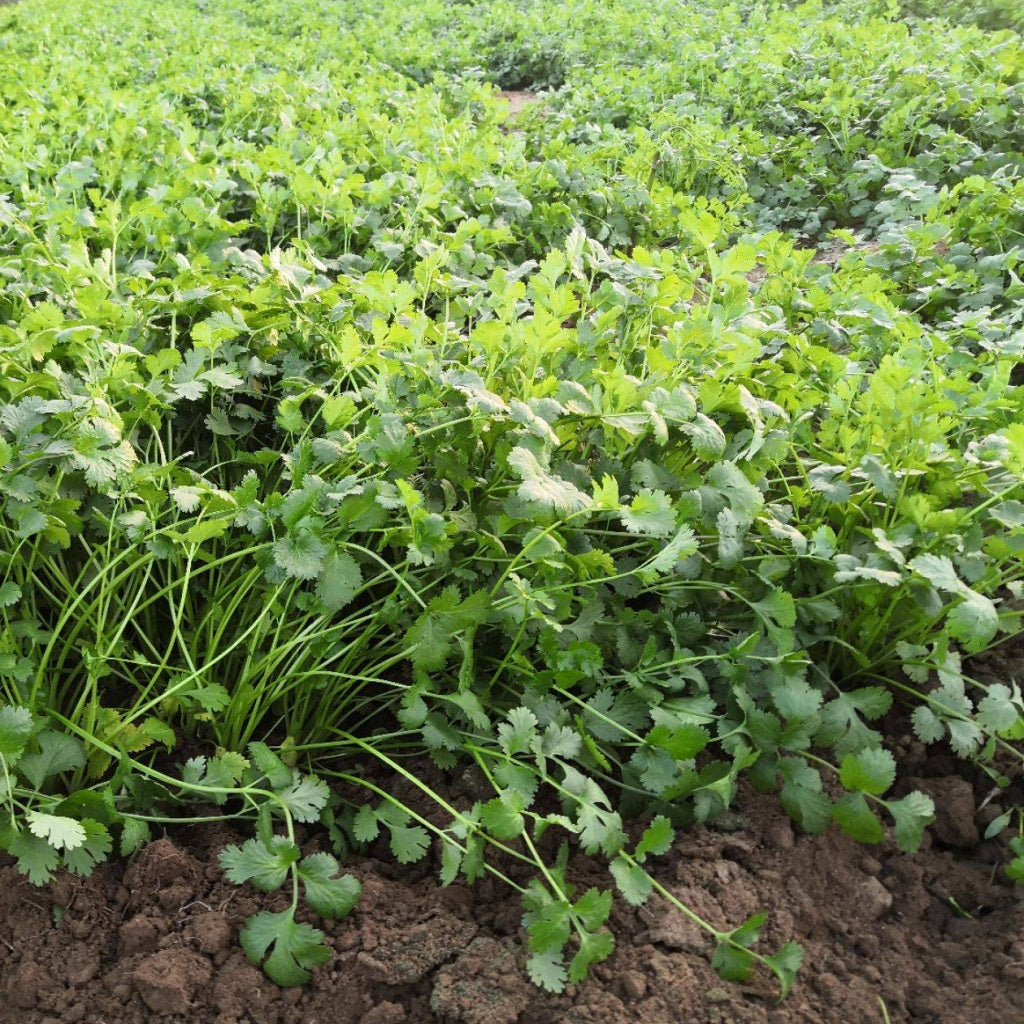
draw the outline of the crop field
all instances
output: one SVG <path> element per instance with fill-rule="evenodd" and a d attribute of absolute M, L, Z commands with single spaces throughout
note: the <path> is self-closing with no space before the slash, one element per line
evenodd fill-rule
<path fill-rule="evenodd" d="M 1024 1020 L 1024 784 L 1024 14 L 1001 1 L 843 0 L 810 3 L 623 0 L 97 0 L 0 5 L 0 880 L 0 1022 L 242 1024 L 846 1022 Z"/>

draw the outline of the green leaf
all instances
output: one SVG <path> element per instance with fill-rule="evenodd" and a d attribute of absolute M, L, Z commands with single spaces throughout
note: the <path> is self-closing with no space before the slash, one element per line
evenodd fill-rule
<path fill-rule="evenodd" d="M 378 837 L 380 824 L 377 812 L 368 805 L 364 804 L 359 809 L 353 819 L 353 834 L 358 842 L 367 843 L 371 842 Z"/>
<path fill-rule="evenodd" d="M 327 853 L 315 853 L 306 857 L 299 863 L 298 874 L 303 884 L 306 900 L 312 910 L 323 917 L 331 919 L 340 919 L 346 916 L 357 904 L 362 892 L 361 882 L 352 875 L 339 875 L 340 868 L 336 859 Z"/>
<path fill-rule="evenodd" d="M 226 847 L 219 855 L 218 860 L 228 879 L 236 884 L 250 882 L 258 889 L 268 892 L 277 890 L 284 882 L 292 865 L 298 861 L 300 854 L 298 847 L 284 836 L 274 836 L 269 847 L 258 839 L 249 839 L 240 847 L 236 845 Z"/>
<path fill-rule="evenodd" d="M 480 820 L 483 825 L 494 837 L 504 840 L 513 840 L 523 832 L 524 826 L 522 812 L 526 804 L 521 795 L 514 790 L 510 790 L 484 804 L 480 810 Z"/>
<path fill-rule="evenodd" d="M 790 993 L 804 958 L 804 949 L 798 942 L 791 940 L 783 945 L 777 953 L 765 957 L 765 961 L 779 980 L 781 990 L 780 994 L 783 999 Z"/>
<path fill-rule="evenodd" d="M 618 857 L 610 862 L 609 869 L 622 896 L 629 904 L 636 906 L 645 903 L 653 889 L 649 876 L 641 867 L 631 864 L 622 857 Z"/>
<path fill-rule="evenodd" d="M 420 860 L 426 853 L 430 844 L 429 835 L 422 826 L 390 826 L 390 847 L 391 851 L 398 861 L 403 864 L 413 863 Z"/>
<path fill-rule="evenodd" d="M 935 821 L 935 810 L 932 798 L 918 791 L 914 791 L 899 800 L 888 802 L 887 807 L 895 822 L 895 836 L 898 847 L 902 852 L 913 853 L 919 848 L 925 828 Z"/>
<path fill-rule="evenodd" d="M 678 530 L 675 536 L 638 570 L 638 574 L 645 580 L 652 580 L 659 574 L 671 572 L 679 562 L 688 558 L 697 553 L 699 549 L 699 542 L 695 533 L 690 527 L 685 525 Z"/>
<path fill-rule="evenodd" d="M 583 980 L 587 977 L 591 965 L 604 961 L 611 955 L 615 948 L 614 936 L 608 930 L 598 932 L 585 932 L 580 935 L 579 948 L 570 961 L 568 976 L 570 983 L 575 984 Z"/>
<path fill-rule="evenodd" d="M 36 738 L 40 748 L 39 752 L 23 755 L 19 762 L 19 770 L 32 784 L 36 789 L 41 788 L 45 780 L 62 772 L 74 770 L 83 767 L 86 763 L 85 748 L 79 740 L 66 734 L 47 729 L 40 732 Z"/>
<path fill-rule="evenodd" d="M 537 719 L 533 712 L 523 706 L 510 710 L 507 715 L 508 722 L 498 726 L 498 738 L 504 752 L 511 755 L 523 752 L 530 749 L 534 737 L 536 733 Z"/>
<path fill-rule="evenodd" d="M 883 842 L 884 832 L 878 819 L 867 803 L 865 796 L 860 792 L 846 794 L 833 805 L 833 819 L 847 835 L 859 842 L 872 843 Z"/>
<path fill-rule="evenodd" d="M 594 931 L 602 925 L 608 918 L 612 909 L 613 899 L 611 891 L 591 888 L 573 905 L 573 911 L 581 920 L 585 928 L 589 931 Z"/>
<path fill-rule="evenodd" d="M 90 875 L 97 864 L 105 861 L 112 848 L 112 843 L 109 831 L 104 825 L 91 819 L 83 818 L 80 823 L 85 831 L 86 837 L 82 845 L 66 852 L 64 857 L 66 868 L 74 874 L 84 877 Z"/>
<path fill-rule="evenodd" d="M 361 569 L 354 559 L 346 552 L 333 552 L 327 556 L 317 582 L 317 594 L 324 606 L 330 611 L 337 611 L 349 604 L 354 598 L 363 582 Z"/>
<path fill-rule="evenodd" d="M 747 949 L 735 946 L 724 940 L 720 940 L 717 944 L 711 959 L 711 966 L 723 980 L 734 982 L 748 981 L 757 962 L 754 957 Z"/>
<path fill-rule="evenodd" d="M 458 633 L 478 625 L 486 619 L 490 603 L 489 593 L 477 591 L 461 601 L 457 587 L 447 587 L 442 593 L 431 600 L 408 632 L 406 640 L 412 650 L 410 657 L 415 667 L 421 671 L 432 672 L 442 669 L 456 646 Z"/>
<path fill-rule="evenodd" d="M 518 490 L 519 497 L 525 501 L 539 504 L 562 514 L 570 514 L 588 507 L 591 498 L 568 481 L 552 474 L 542 466 L 532 452 L 519 445 L 508 454 L 508 464 L 522 481 Z"/>
<path fill-rule="evenodd" d="M 317 821 L 321 810 L 325 807 L 330 796 L 330 791 L 324 780 L 312 775 L 303 775 L 288 788 L 280 791 L 278 795 L 297 821 L 308 823 Z"/>
<path fill-rule="evenodd" d="M 34 723 L 32 713 L 27 708 L 12 706 L 0 707 L 0 756 L 8 758 L 15 757 L 22 753 L 31 735 Z"/>
<path fill-rule="evenodd" d="M 80 822 L 71 818 L 52 815 L 30 809 L 25 816 L 30 832 L 35 836 L 45 840 L 56 849 L 73 850 L 86 842 L 86 831 Z"/>
<path fill-rule="evenodd" d="M 530 950 L 536 953 L 561 952 L 571 935 L 572 918 L 569 906 L 559 901 L 553 901 L 531 914 L 528 927 L 529 945 Z"/>
<path fill-rule="evenodd" d="M 666 537 L 674 532 L 676 524 L 676 516 L 669 496 L 662 490 L 642 491 L 634 497 L 630 505 L 621 509 L 620 514 L 621 521 L 629 532 L 655 537 Z"/>
<path fill-rule="evenodd" d="M 323 569 L 327 548 L 319 538 L 309 530 L 299 529 L 278 540 L 273 547 L 273 556 L 276 563 L 289 577 L 304 580 L 316 579 Z"/>
<path fill-rule="evenodd" d="M 706 748 L 711 739 L 706 729 L 690 722 L 673 728 L 663 725 L 658 725 L 651 729 L 644 738 L 646 744 L 665 751 L 674 759 L 683 761 L 691 759 Z"/>
<path fill-rule="evenodd" d="M 990 684 L 986 695 L 977 705 L 976 719 L 983 729 L 999 734 L 1010 731 L 1019 721 L 1021 716 L 1020 697 L 1009 687 L 1002 684 Z"/>
<path fill-rule="evenodd" d="M 15 833 L 5 845 L 8 852 L 17 859 L 18 870 L 29 878 L 31 884 L 39 886 L 48 883 L 60 864 L 60 853 L 48 841 L 30 833 L 24 829 Z"/>
<path fill-rule="evenodd" d="M 659 856 L 667 852 L 675 838 L 675 833 L 668 818 L 660 815 L 653 819 L 642 835 L 636 847 L 634 854 L 635 859 L 642 862 L 649 854 Z"/>
<path fill-rule="evenodd" d="M 19 602 L 22 596 L 22 591 L 20 586 L 13 582 L 8 581 L 0 585 L 0 609 L 14 606 Z"/>
<path fill-rule="evenodd" d="M 527 961 L 527 972 L 532 982 L 537 986 L 551 993 L 559 993 L 564 990 L 567 976 L 565 967 L 560 953 L 556 952 L 534 953 Z"/>
<path fill-rule="evenodd" d="M 123 820 L 119 848 L 120 856 L 126 858 L 135 853 L 151 840 L 151 832 L 149 824 L 142 820 L 128 817 Z"/>
<path fill-rule="evenodd" d="M 441 863 L 439 875 L 441 884 L 445 886 L 452 884 L 457 877 L 462 863 L 463 851 L 457 843 L 446 838 L 442 838 L 441 845 Z"/>
<path fill-rule="evenodd" d="M 773 687 L 771 691 L 772 701 L 780 714 L 789 721 L 798 722 L 808 718 L 820 709 L 823 699 L 823 694 L 800 677 L 787 677 L 781 684 Z"/>
<path fill-rule="evenodd" d="M 292 785 L 294 780 L 293 771 L 263 742 L 251 742 L 248 747 L 250 759 L 262 776 L 266 777 L 268 783 L 273 790 L 282 790 Z"/>
<path fill-rule="evenodd" d="M 971 590 L 962 602 L 954 607 L 947 616 L 946 625 L 949 635 L 960 641 L 968 652 L 977 652 L 984 648 L 997 633 L 999 626 L 999 614 L 992 600 Z"/>
<path fill-rule="evenodd" d="M 915 735 L 924 743 L 933 743 L 941 740 L 945 733 L 945 728 L 941 719 L 927 705 L 920 705 L 912 711 L 911 720 Z"/>
<path fill-rule="evenodd" d="M 303 985 L 310 980 L 310 970 L 330 959 L 330 951 L 323 942 L 323 933 L 307 924 L 296 924 L 292 908 L 278 913 L 263 911 L 249 918 L 239 935 L 240 942 L 251 963 L 262 966 L 268 977 L 281 987 L 294 987 Z M 264 958 L 271 947 L 272 951 L 268 957 Z"/>
<path fill-rule="evenodd" d="M 749 525 L 764 506 L 764 497 L 761 491 L 749 481 L 742 471 L 731 461 L 723 461 L 711 467 L 708 473 L 708 480 L 711 487 L 725 498 L 740 524 Z"/>
<path fill-rule="evenodd" d="M 951 560 L 947 557 L 927 554 L 918 555 L 908 563 L 908 567 L 918 574 L 926 579 L 934 586 L 941 590 L 952 593 L 961 593 L 968 588 L 958 576 Z"/>
<path fill-rule="evenodd" d="M 807 833 L 814 834 L 822 832 L 832 822 L 832 801 L 822 790 L 822 781 L 818 771 L 799 758 L 785 758 L 778 764 L 784 783 L 779 796 L 785 810 Z"/>
<path fill-rule="evenodd" d="M 875 748 L 848 755 L 842 760 L 839 772 L 840 780 L 845 788 L 875 795 L 881 795 L 894 783 L 896 775 L 896 760 L 890 752 L 881 748 Z"/>

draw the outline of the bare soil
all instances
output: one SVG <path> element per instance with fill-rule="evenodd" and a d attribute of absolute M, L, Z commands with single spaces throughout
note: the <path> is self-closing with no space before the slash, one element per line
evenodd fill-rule
<path fill-rule="evenodd" d="M 539 100 L 539 96 L 536 92 L 517 90 L 511 91 L 502 91 L 498 93 L 498 96 L 507 102 L 509 108 L 508 116 L 514 118 L 525 109 Z"/>
<path fill-rule="evenodd" d="M 8 861 L 0 863 L 0 1024 L 170 1024 L 628 1024 L 882 1024 L 881 996 L 892 1021 L 960 1024 L 1024 1021 L 1024 899 L 1001 875 L 1002 840 L 979 841 L 979 831 L 1000 809 L 994 801 L 976 808 L 987 787 L 972 787 L 949 757 L 926 757 L 920 745 L 903 741 L 903 764 L 935 798 L 941 812 L 931 838 L 917 855 L 905 856 L 889 846 L 865 848 L 837 834 L 798 836 L 773 797 L 744 792 L 726 831 L 700 827 L 686 834 L 653 870 L 682 900 L 719 926 L 735 924 L 762 908 L 771 914 L 765 939 L 772 947 L 793 936 L 806 947 L 806 963 L 792 996 L 780 1006 L 766 977 L 744 986 L 724 984 L 710 971 L 706 938 L 678 913 L 654 901 L 639 910 L 618 906 L 612 917 L 619 948 L 589 981 L 558 997 L 539 992 L 525 978 L 519 902 L 497 882 L 439 887 L 433 862 L 404 869 L 383 857 L 349 864 L 364 886 L 364 898 L 349 920 L 324 925 L 334 955 L 305 990 L 279 990 L 248 962 L 236 944 L 238 927 L 259 908 L 280 909 L 282 899 L 225 883 L 215 858 L 220 847 L 238 837 L 225 828 L 180 829 L 148 846 L 132 865 L 105 864 L 89 879 L 63 877 L 44 890 L 30 886 Z M 579 884 L 604 884 L 601 867 L 581 858 L 572 867 Z"/>

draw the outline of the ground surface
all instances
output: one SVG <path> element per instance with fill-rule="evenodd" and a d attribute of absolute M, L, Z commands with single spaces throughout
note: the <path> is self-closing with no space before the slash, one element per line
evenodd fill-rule
<path fill-rule="evenodd" d="M 200 1024 L 514 1024 L 690 1024 L 859 1024 L 884 1020 L 877 997 L 883 997 L 892 1021 L 972 1024 L 1019 1021 L 1024 1000 L 1024 900 L 1001 879 L 1001 840 L 979 841 L 979 826 L 995 815 L 996 800 L 977 810 L 988 788 L 964 781 L 950 758 L 931 756 L 905 740 L 902 760 L 941 807 L 931 841 L 913 858 L 886 848 L 862 847 L 833 832 L 820 836 L 797 836 L 773 798 L 745 792 L 727 830 L 699 829 L 687 834 L 655 872 L 689 904 L 717 924 L 736 923 L 760 908 L 770 911 L 769 944 L 795 935 L 806 947 L 807 963 L 791 999 L 778 1007 L 766 982 L 746 987 L 723 985 L 708 968 L 706 939 L 682 918 L 656 905 L 613 913 L 619 949 L 590 982 L 562 997 L 544 996 L 524 979 L 518 903 L 500 885 L 438 887 L 430 865 L 406 868 L 371 858 L 350 865 L 364 884 L 364 898 L 352 918 L 326 926 L 335 955 L 306 990 L 278 991 L 247 961 L 235 942 L 239 924 L 260 905 L 275 907 L 274 899 L 224 883 L 214 855 L 233 836 L 225 830 L 182 830 L 151 845 L 131 866 L 103 865 L 88 881 L 66 877 L 44 891 L 33 888 L 6 862 L 0 870 L 0 1018 L 1 1024 L 138 1024 L 162 1020 Z M 579 882 L 600 881 L 592 864 L 577 865 Z"/>

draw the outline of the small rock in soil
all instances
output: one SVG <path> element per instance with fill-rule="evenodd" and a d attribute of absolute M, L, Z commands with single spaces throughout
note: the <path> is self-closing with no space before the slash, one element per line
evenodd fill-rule
<path fill-rule="evenodd" d="M 946 777 L 907 780 L 909 785 L 930 795 L 935 802 L 936 820 L 930 829 L 935 840 L 945 845 L 959 849 L 969 849 L 979 844 L 980 838 L 975 820 L 976 810 L 973 788 L 965 779 L 951 775 Z"/>
<path fill-rule="evenodd" d="M 406 1020 L 406 1014 L 404 1009 L 400 1004 L 392 1002 L 383 1002 L 365 1014 L 359 1024 L 403 1024 Z"/>
<path fill-rule="evenodd" d="M 868 877 L 859 883 L 856 889 L 856 904 L 866 918 L 873 920 L 883 916 L 891 907 L 893 903 L 893 897 L 876 877 Z"/>
<path fill-rule="evenodd" d="M 45 970 L 33 961 L 29 960 L 21 964 L 10 973 L 4 983 L 3 990 L 8 1003 L 15 1007 L 27 1009 L 36 1005 L 38 994 L 47 987 L 48 978 Z"/>
<path fill-rule="evenodd" d="M 437 977 L 430 1000 L 431 1010 L 443 1019 L 469 1024 L 513 1024 L 530 1003 L 535 994 L 508 945 L 493 939 L 480 937 L 473 940 L 463 954 Z"/>
<path fill-rule="evenodd" d="M 373 951 L 358 954 L 358 963 L 374 978 L 390 985 L 415 983 L 423 978 L 433 969 L 464 948 L 477 931 L 477 925 L 443 913 L 411 926 L 392 929 L 378 927 L 371 917 L 364 924 L 364 947 Z"/>
<path fill-rule="evenodd" d="M 209 982 L 212 972 L 209 962 L 203 957 L 181 949 L 168 949 L 149 956 L 139 964 L 133 973 L 133 982 L 141 998 L 148 1008 L 155 1013 L 186 1014 L 191 1007 L 193 994 Z"/>
<path fill-rule="evenodd" d="M 231 928 L 227 915 L 220 911 L 210 911 L 199 915 L 192 920 L 190 930 L 199 949 L 204 953 L 213 955 L 229 947 L 231 940 Z"/>
<path fill-rule="evenodd" d="M 122 955 L 127 956 L 155 952 L 158 946 L 160 935 L 155 923 L 147 916 L 140 914 L 130 919 L 121 926 L 119 933 L 119 944 Z"/>
<path fill-rule="evenodd" d="M 639 971 L 631 970 L 623 973 L 620 982 L 623 993 L 627 998 L 634 1000 L 642 999 L 646 993 L 647 983 L 645 976 Z"/>

